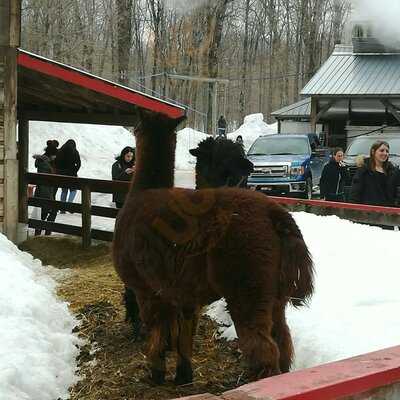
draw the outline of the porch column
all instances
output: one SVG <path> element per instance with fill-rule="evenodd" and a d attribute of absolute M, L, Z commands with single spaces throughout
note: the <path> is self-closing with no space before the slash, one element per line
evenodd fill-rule
<path fill-rule="evenodd" d="M 18 168 L 16 138 L 16 119 L 17 97 L 17 49 L 20 44 L 20 20 L 21 4 L 20 0 L 2 0 L 0 3 L 0 189 L 0 229 L 11 241 L 16 242 L 17 238 L 18 208 Z"/>
<path fill-rule="evenodd" d="M 311 97 L 311 104 L 310 119 L 311 129 L 311 133 L 316 133 L 317 118 L 318 112 L 318 102 L 317 98 L 313 97 Z"/>
<path fill-rule="evenodd" d="M 18 165 L 19 177 L 18 181 L 19 213 L 19 222 L 27 224 L 28 219 L 28 207 L 27 184 L 25 180 L 25 174 L 28 170 L 29 144 L 29 120 L 24 119 L 20 118 L 18 122 Z"/>

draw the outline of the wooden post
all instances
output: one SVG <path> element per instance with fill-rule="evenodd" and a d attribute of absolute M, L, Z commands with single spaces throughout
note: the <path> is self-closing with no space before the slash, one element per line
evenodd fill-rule
<path fill-rule="evenodd" d="M 2 0 L 0 3 L 0 147 L 3 149 L 0 152 L 0 183 L 3 187 L 3 194 L 0 199 L 0 215 L 1 231 L 12 241 L 17 242 L 18 204 L 18 166 L 16 146 L 16 131 L 17 81 L 17 49 L 20 44 L 20 23 L 21 0 Z"/>
<path fill-rule="evenodd" d="M 27 223 L 28 219 L 28 205 L 27 184 L 25 178 L 25 174 L 28 169 L 29 139 L 29 121 L 24 119 L 20 119 L 18 126 L 18 164 L 19 177 L 18 181 L 19 193 L 19 222 L 23 223 Z"/>
<path fill-rule="evenodd" d="M 89 248 L 91 244 L 91 191 L 89 186 L 85 185 L 82 189 L 82 200 L 81 198 L 82 206 L 82 244 L 85 249 Z"/>
<path fill-rule="evenodd" d="M 213 135 L 215 138 L 217 131 L 217 125 L 218 115 L 217 111 L 218 97 L 218 81 L 214 81 L 212 85 L 213 89 L 213 93 L 212 102 L 213 100 L 212 107 L 212 129 Z M 226 130 L 225 133 L 226 135 Z"/>
<path fill-rule="evenodd" d="M 316 133 L 316 129 L 318 110 L 318 99 L 314 97 L 312 97 L 311 100 L 311 106 L 310 119 L 311 129 L 311 133 Z"/>

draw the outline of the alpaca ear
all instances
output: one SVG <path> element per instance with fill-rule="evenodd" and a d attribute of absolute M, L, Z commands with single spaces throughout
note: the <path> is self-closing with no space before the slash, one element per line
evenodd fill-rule
<path fill-rule="evenodd" d="M 197 148 L 193 148 L 195 149 L 189 149 L 189 152 L 192 156 L 197 157 L 198 157 L 199 153 L 199 149 Z"/>

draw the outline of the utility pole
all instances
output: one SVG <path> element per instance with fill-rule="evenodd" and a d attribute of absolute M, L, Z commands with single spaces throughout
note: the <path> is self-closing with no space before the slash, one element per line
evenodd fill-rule
<path fill-rule="evenodd" d="M 217 126 L 218 112 L 217 108 L 218 102 L 218 84 L 222 84 L 226 85 L 229 84 L 229 80 L 220 78 L 211 78 L 188 76 L 184 75 L 170 74 L 165 74 L 169 79 L 188 80 L 197 81 L 201 83 L 207 83 L 209 91 L 208 96 L 208 109 L 212 112 L 207 114 L 213 115 L 212 116 L 211 124 L 208 125 L 211 126 L 211 131 L 206 132 L 215 137 L 217 132 Z M 223 92 L 226 93 L 226 90 Z"/>
<path fill-rule="evenodd" d="M 16 242 L 17 238 L 18 208 L 18 168 L 16 139 L 17 107 L 17 54 L 20 43 L 21 11 L 21 0 L 1 0 L 0 3 L 0 231 L 4 233 L 11 241 Z"/>

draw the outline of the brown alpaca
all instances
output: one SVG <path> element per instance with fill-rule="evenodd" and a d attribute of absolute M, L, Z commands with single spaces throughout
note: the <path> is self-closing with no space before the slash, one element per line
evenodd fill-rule
<path fill-rule="evenodd" d="M 178 353 L 175 383 L 180 384 L 192 382 L 192 344 L 199 308 L 217 299 L 225 298 L 239 338 L 239 345 L 248 364 L 252 378 L 265 377 L 288 370 L 292 356 L 292 347 L 284 313 L 284 306 L 290 298 L 294 305 L 300 305 L 313 293 L 313 267 L 308 251 L 298 228 L 290 214 L 266 196 L 248 190 L 228 188 L 193 190 L 172 188 L 176 137 L 175 129 L 179 121 L 172 121 L 160 116 L 142 115 L 141 125 L 136 134 L 136 170 L 131 189 L 117 220 L 114 235 L 114 258 L 115 268 L 125 285 L 136 292 L 141 317 L 147 327 L 149 338 L 148 358 L 151 365 L 152 380 L 156 383 L 163 383 L 165 378 L 165 355 L 168 344 L 173 344 Z"/>

